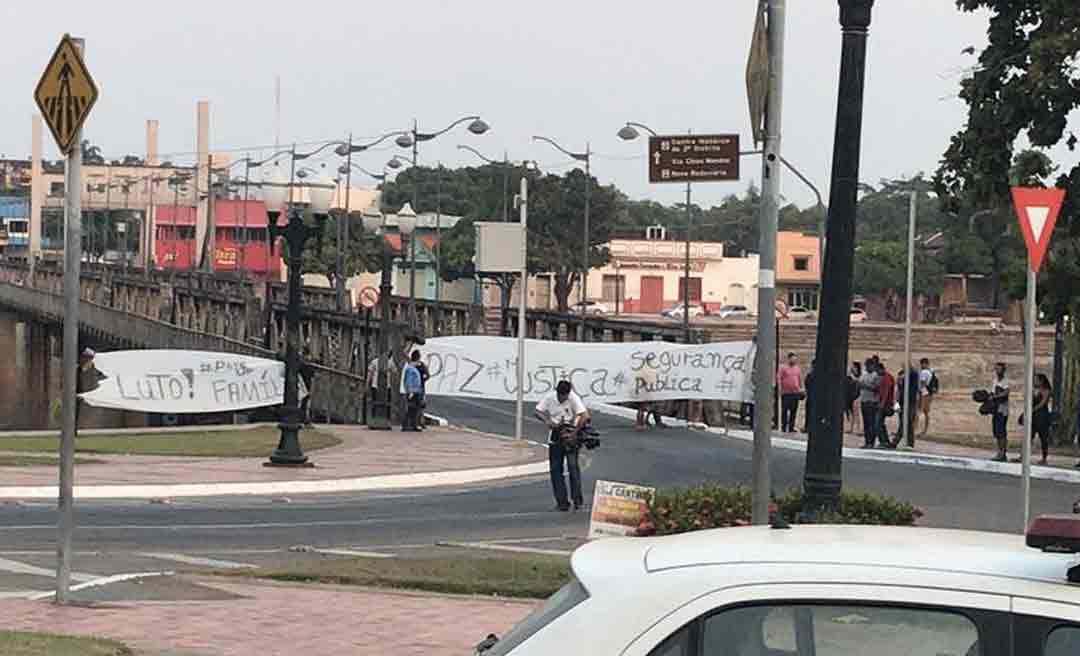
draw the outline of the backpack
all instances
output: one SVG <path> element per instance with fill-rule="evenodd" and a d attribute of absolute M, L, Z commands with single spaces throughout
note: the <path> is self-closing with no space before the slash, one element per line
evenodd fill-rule
<path fill-rule="evenodd" d="M 931 370 L 931 378 L 927 385 L 927 389 L 930 395 L 934 395 L 938 394 L 940 387 L 940 383 L 935 371 Z"/>

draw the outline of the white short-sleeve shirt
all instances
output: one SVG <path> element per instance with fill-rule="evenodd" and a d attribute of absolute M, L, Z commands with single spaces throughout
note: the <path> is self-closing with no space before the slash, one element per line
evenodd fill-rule
<path fill-rule="evenodd" d="M 572 423 L 577 416 L 587 412 L 583 402 L 577 394 L 571 392 L 565 401 L 560 402 L 554 392 L 540 401 L 537 406 L 537 412 L 546 413 L 555 423 Z"/>

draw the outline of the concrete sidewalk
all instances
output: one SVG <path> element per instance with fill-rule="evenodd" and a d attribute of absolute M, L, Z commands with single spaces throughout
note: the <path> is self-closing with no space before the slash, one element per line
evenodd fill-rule
<path fill-rule="evenodd" d="M 985 449 L 934 441 L 916 436 L 916 447 L 912 451 L 903 446 L 895 450 L 879 448 L 863 449 L 864 440 L 860 434 L 845 433 L 843 455 L 844 459 L 902 463 L 1015 476 L 1021 476 L 1022 465 L 1017 462 L 1000 463 L 990 460 L 996 454 L 991 439 L 987 436 Z M 1047 466 L 1034 465 L 1041 456 L 1037 443 L 1032 448 L 1032 478 L 1070 483 L 1080 483 L 1080 470 L 1075 467 L 1077 459 L 1067 456 L 1050 454 Z M 714 435 L 749 442 L 753 442 L 753 433 L 748 427 L 733 425 L 726 428 L 710 426 L 692 421 L 688 427 Z M 802 452 L 806 451 L 807 435 L 803 433 L 782 433 L 775 430 L 772 435 L 772 448 Z M 633 420 L 637 412 L 630 408 L 610 404 L 590 403 L 589 407 L 598 412 Z M 687 423 L 683 420 L 664 418 L 670 426 L 686 427 Z M 1010 459 L 1019 458 L 1019 452 L 1014 449 L 1009 452 Z"/>
<path fill-rule="evenodd" d="M 472 653 L 472 648 L 489 633 L 501 635 L 533 609 L 538 602 L 389 591 L 319 584 L 302 585 L 203 578 L 188 581 L 222 592 L 223 599 L 180 602 L 141 602 L 59 607 L 47 601 L 0 600 L 0 625 L 6 629 L 104 637 L 122 641 L 142 656 L 284 656 L 302 653 L 306 656 L 337 656 L 343 654 L 362 654 L 366 656 L 429 656 Z"/>
<path fill-rule="evenodd" d="M 244 494 L 285 494 L 326 493 L 427 486 L 454 485 L 543 473 L 547 470 L 546 450 L 535 444 L 519 444 L 506 438 L 448 427 L 430 427 L 423 432 L 372 431 L 363 426 L 324 425 L 317 428 L 341 438 L 341 445 L 308 453 L 314 468 L 279 468 L 262 466 L 266 458 L 236 458 L 92 455 L 103 463 L 76 466 L 76 496 L 86 498 L 158 498 Z M 56 498 L 57 468 L 34 465 L 30 467 L 0 467 L 0 499 Z"/>

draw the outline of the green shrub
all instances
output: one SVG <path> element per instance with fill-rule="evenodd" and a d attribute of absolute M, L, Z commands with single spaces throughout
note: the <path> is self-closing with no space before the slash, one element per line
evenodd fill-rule
<path fill-rule="evenodd" d="M 650 500 L 648 514 L 637 530 L 639 535 L 667 535 L 712 528 L 747 526 L 751 524 L 751 492 L 744 486 L 726 487 L 711 482 L 693 487 L 660 491 Z M 911 526 L 923 515 L 922 510 L 909 503 L 879 494 L 843 491 L 837 509 L 818 517 L 818 523 Z M 792 524 L 799 522 L 802 505 L 802 490 L 792 490 L 779 497 L 773 498 L 769 511 Z"/>

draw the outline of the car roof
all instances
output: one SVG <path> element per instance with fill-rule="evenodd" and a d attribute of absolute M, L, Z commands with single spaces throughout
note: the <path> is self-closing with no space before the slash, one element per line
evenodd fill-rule
<path fill-rule="evenodd" d="M 629 584 L 627 576 L 638 576 L 644 581 L 654 574 L 720 565 L 736 565 L 742 576 L 750 575 L 758 565 L 763 573 L 769 569 L 769 582 L 776 582 L 775 565 L 792 572 L 791 564 L 805 576 L 818 568 L 835 581 L 838 566 L 855 583 L 867 582 L 867 571 L 894 577 L 899 573 L 912 585 L 937 586 L 945 573 L 985 579 L 989 591 L 997 585 L 1004 592 L 1016 591 L 1016 581 L 1041 583 L 1040 588 L 1053 589 L 1052 596 L 1080 603 L 1080 586 L 1066 584 L 1066 571 L 1078 561 L 1074 555 L 1047 553 L 1026 546 L 1023 535 L 926 528 L 804 525 L 785 530 L 757 527 L 706 530 L 659 538 L 612 538 L 592 542 L 574 553 L 573 570 L 588 588 L 590 584 L 615 589 Z"/>

